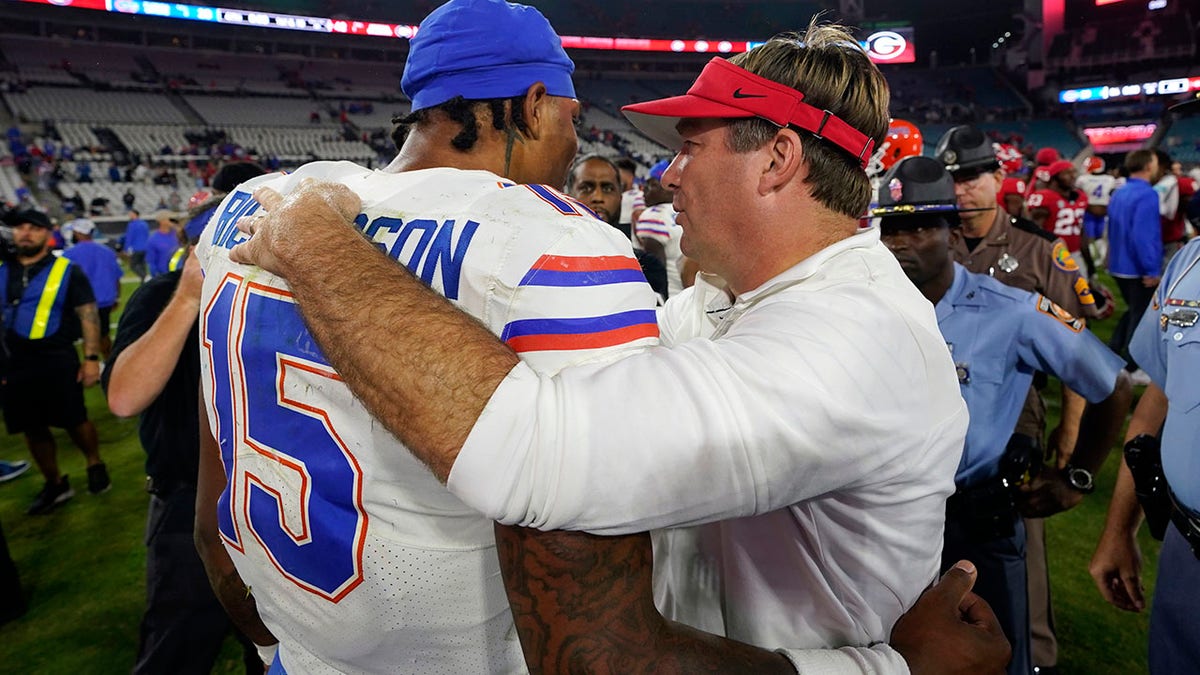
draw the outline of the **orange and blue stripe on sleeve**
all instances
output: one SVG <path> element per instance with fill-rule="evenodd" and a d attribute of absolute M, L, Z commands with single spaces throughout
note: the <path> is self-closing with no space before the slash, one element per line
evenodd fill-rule
<path fill-rule="evenodd" d="M 600 316 L 565 318 L 535 318 L 515 320 L 505 325 L 500 338 L 517 352 L 579 350 L 607 348 L 646 338 L 657 338 L 659 334 L 655 310 L 647 308 L 623 311 Z M 518 285 L 528 287 L 591 288 L 632 283 L 645 284 L 646 280 L 636 259 L 625 256 L 565 256 L 545 255 L 538 259 Z"/>
<path fill-rule="evenodd" d="M 523 286 L 543 286 L 566 287 L 597 286 L 624 283 L 647 282 L 638 261 L 632 257 L 620 256 L 565 256 L 543 255 L 535 263 L 518 285 Z"/>
<path fill-rule="evenodd" d="M 645 338 L 656 338 L 659 334 L 656 318 L 656 312 L 652 309 L 626 311 L 608 315 L 592 317 L 552 319 L 529 319 L 513 321 L 506 325 L 500 338 L 517 352 L 597 349 L 615 346 Z"/>

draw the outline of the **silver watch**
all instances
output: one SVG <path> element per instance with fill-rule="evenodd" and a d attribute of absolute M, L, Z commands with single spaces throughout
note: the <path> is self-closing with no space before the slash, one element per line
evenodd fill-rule
<path fill-rule="evenodd" d="M 1082 468 L 1066 465 L 1065 471 L 1068 482 L 1073 489 L 1085 494 L 1090 494 L 1095 490 L 1094 477 L 1092 472 Z"/>

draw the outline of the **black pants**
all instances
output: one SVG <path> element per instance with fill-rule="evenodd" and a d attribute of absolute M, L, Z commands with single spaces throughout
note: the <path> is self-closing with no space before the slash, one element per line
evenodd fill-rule
<path fill-rule="evenodd" d="M 1126 313 L 1122 316 L 1112 334 L 1109 345 L 1112 350 L 1126 359 L 1131 366 L 1130 371 L 1136 367 L 1128 353 L 1128 346 L 1136 329 L 1152 299 L 1157 288 L 1148 288 L 1144 286 L 1141 278 L 1129 278 L 1113 277 L 1124 300 L 1128 307 Z"/>
<path fill-rule="evenodd" d="M 25 610 L 25 600 L 21 589 L 18 572 L 8 550 L 2 526 L 0 526 L 0 623 L 21 615 Z"/>
<path fill-rule="evenodd" d="M 134 273 L 141 281 L 145 281 L 148 270 L 145 258 L 145 251 L 138 251 L 136 252 L 131 252 L 129 262 L 130 271 Z"/>
<path fill-rule="evenodd" d="M 169 673 L 205 675 L 211 672 L 224 640 L 233 627 L 211 588 L 201 560 L 195 548 L 193 535 L 195 488 L 175 489 L 164 498 L 151 495 L 146 530 L 147 558 L 146 582 L 147 604 L 141 624 L 138 655 L 133 671 L 134 675 Z M 245 650 L 247 673 L 262 673 L 262 665 L 251 641 L 236 633 Z"/>

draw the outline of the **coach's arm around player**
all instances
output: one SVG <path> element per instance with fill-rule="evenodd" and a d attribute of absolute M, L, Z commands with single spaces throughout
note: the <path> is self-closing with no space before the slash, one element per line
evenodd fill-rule
<path fill-rule="evenodd" d="M 401 381 L 375 377 L 366 369 L 346 368 L 339 372 L 389 429 L 402 430 L 406 445 L 432 450 L 425 455 L 436 475 L 445 480 L 458 452 L 497 385 L 519 361 L 514 352 L 466 315 L 382 254 L 350 227 L 331 227 L 349 221 L 360 210 L 357 196 L 338 184 L 309 182 L 285 197 L 264 188 L 254 194 L 268 215 L 238 224 L 253 237 L 234 252 L 243 260 L 273 270 L 281 269 L 277 255 L 321 257 L 332 252 L 355 261 L 355 274 L 296 276 L 289 281 L 331 363 L 343 362 L 356 345 L 374 344 L 365 336 L 391 334 L 400 328 L 418 349 L 398 355 L 407 369 L 445 363 L 451 349 L 460 368 L 442 368 L 420 380 L 430 390 L 400 391 Z M 499 543 L 510 600 L 530 665 L 541 672 L 563 672 L 579 659 L 598 667 L 618 654 L 631 655 L 628 625 L 653 627 L 652 640 L 638 646 L 645 659 L 658 659 L 686 639 L 692 647 L 716 639 L 658 617 L 649 598 L 649 567 L 639 567 L 644 577 L 632 580 L 602 577 L 629 584 L 621 594 L 587 576 L 590 570 L 603 574 L 614 568 L 561 543 L 549 560 L 529 550 L 531 536 L 542 550 L 556 533 L 515 530 L 500 534 Z M 948 573 L 902 617 L 890 639 L 913 673 L 1000 673 L 1010 650 L 989 607 L 969 591 L 976 574 L 969 562 Z M 388 290 L 389 302 L 347 315 L 348 306 L 337 299 L 357 291 L 355 280 L 365 276 Z M 854 649 L 820 650 L 847 672 L 865 672 Z M 609 612 L 585 622 L 561 604 L 568 599 L 578 608 L 620 600 Z M 392 406 L 390 401 L 455 399 L 454 408 L 426 405 Z M 296 231 L 314 228 L 326 245 L 306 248 Z M 771 655 L 763 649 L 738 646 L 722 658 Z M 635 555 L 649 556 L 647 544 L 625 537 Z M 576 547 L 585 533 L 560 533 Z M 572 594 L 570 589 L 606 589 L 603 593 Z M 613 624 L 611 618 L 621 611 L 627 624 Z M 553 566 L 571 563 L 569 576 Z M 314 269 L 330 269 L 325 263 L 311 261 Z M 789 665 L 768 659 L 759 663 Z M 451 344 L 445 335 L 458 336 Z M 419 312 L 421 321 L 409 319 Z"/>

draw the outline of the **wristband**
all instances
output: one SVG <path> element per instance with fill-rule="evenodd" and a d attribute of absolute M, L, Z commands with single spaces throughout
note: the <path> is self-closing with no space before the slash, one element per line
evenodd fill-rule
<path fill-rule="evenodd" d="M 85 361 L 93 362 L 97 362 L 100 360 L 100 356 L 96 354 L 90 354 L 83 357 Z"/>
<path fill-rule="evenodd" d="M 278 641 L 277 643 L 268 646 L 256 645 L 255 646 L 261 659 L 265 667 L 270 667 L 273 663 L 276 657 L 279 645 Z"/>

